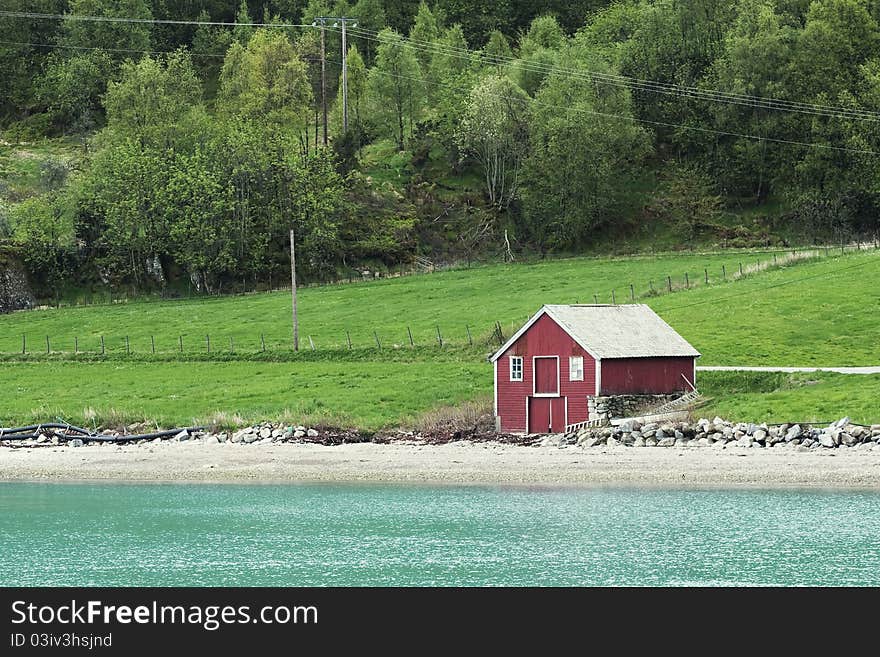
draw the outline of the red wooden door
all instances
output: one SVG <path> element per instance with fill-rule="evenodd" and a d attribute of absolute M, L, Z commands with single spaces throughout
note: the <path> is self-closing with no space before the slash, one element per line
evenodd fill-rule
<path fill-rule="evenodd" d="M 565 431 L 566 415 L 566 397 L 559 397 L 557 398 L 550 398 L 551 406 L 551 416 L 550 429 L 552 433 L 561 433 Z"/>
<path fill-rule="evenodd" d="M 555 395 L 559 393 L 558 360 L 556 357 L 538 357 L 534 359 L 534 394 L 544 394 Z"/>
<path fill-rule="evenodd" d="M 548 433 L 550 429 L 551 398 L 540 398 L 530 397 L 528 401 L 529 405 L 528 422 L 528 433 Z"/>

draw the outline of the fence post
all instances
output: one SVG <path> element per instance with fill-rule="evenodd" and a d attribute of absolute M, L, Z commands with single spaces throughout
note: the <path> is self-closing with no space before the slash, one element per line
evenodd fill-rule
<path fill-rule="evenodd" d="M 266 349 L 265 344 L 264 334 L 262 332 L 260 335 L 261 345 L 261 349 L 264 353 Z"/>
<path fill-rule="evenodd" d="M 314 352 L 316 350 L 315 345 L 312 339 L 311 335 L 308 336 L 308 337 L 311 348 Z"/>
<path fill-rule="evenodd" d="M 179 338 L 179 349 L 182 354 L 183 352 L 183 348 L 182 335 L 180 335 Z"/>
<path fill-rule="evenodd" d="M 653 295 L 654 292 L 654 289 L 653 282 L 651 279 L 649 282 L 649 287 L 650 291 Z"/>
<path fill-rule="evenodd" d="M 26 334 L 22 334 L 22 354 L 26 354 Z"/>
<path fill-rule="evenodd" d="M 596 294 L 594 294 L 594 302 L 597 306 L 599 304 L 598 297 L 598 295 Z"/>
<path fill-rule="evenodd" d="M 722 265 L 722 269 L 723 277 L 724 281 L 726 281 L 726 266 L 724 265 Z"/>
<path fill-rule="evenodd" d="M 129 354 L 130 354 L 130 346 L 129 337 L 127 334 L 125 338 L 126 346 L 126 353 Z"/>
<path fill-rule="evenodd" d="M 443 346 L 443 342 L 441 333 L 439 325 L 436 326 L 437 330 L 437 334 L 439 345 L 442 349 Z"/>
<path fill-rule="evenodd" d="M 78 352 L 78 338 L 79 337 L 75 336 L 75 349 L 74 353 L 77 354 Z"/>
<path fill-rule="evenodd" d="M 672 291 L 672 289 L 671 276 L 667 276 L 667 282 L 668 292 L 671 293 Z"/>
<path fill-rule="evenodd" d="M 634 288 L 633 284 L 630 284 L 631 299 L 634 303 L 635 299 L 634 292 Z"/>
<path fill-rule="evenodd" d="M 412 334 L 409 326 L 407 326 L 407 330 L 411 347 L 414 347 L 414 343 L 413 336 Z"/>
<path fill-rule="evenodd" d="M 349 350 L 350 349 L 352 349 L 352 345 L 349 332 L 346 328 L 346 336 Z"/>
<path fill-rule="evenodd" d="M 466 325 L 466 329 L 468 340 L 470 346 L 473 346 L 473 343 L 471 334 L 468 325 Z"/>
<path fill-rule="evenodd" d="M 48 335 L 46 336 L 47 354 L 51 353 L 50 352 L 50 340 Z"/>
<path fill-rule="evenodd" d="M 685 272 L 685 275 L 686 289 L 689 289 L 689 277 L 687 272 Z"/>
<path fill-rule="evenodd" d="M 775 252 L 773 254 L 773 259 L 774 267 L 777 263 L 777 256 Z M 792 253 L 793 257 L 794 255 L 794 250 Z"/>
<path fill-rule="evenodd" d="M 739 271 L 741 278 L 744 274 L 743 273 L 743 266 L 741 262 L 739 264 Z"/>
<path fill-rule="evenodd" d="M 611 292 L 612 301 L 612 305 L 616 305 L 615 292 L 613 288 Z"/>
<path fill-rule="evenodd" d="M 101 354 L 104 355 L 105 353 L 105 344 L 104 335 L 100 336 L 101 348 Z"/>
<path fill-rule="evenodd" d="M 151 351 L 154 355 L 155 353 L 155 340 L 153 335 L 151 335 Z"/>
<path fill-rule="evenodd" d="M 376 331 L 374 329 L 374 337 L 377 344 L 377 348 L 381 349 L 381 344 Z"/>
<path fill-rule="evenodd" d="M 708 270 L 706 267 L 704 270 L 705 280 L 705 284 L 708 285 L 709 283 Z"/>
<path fill-rule="evenodd" d="M 209 334 L 206 334 L 206 341 L 207 353 L 210 353 L 210 338 Z"/>

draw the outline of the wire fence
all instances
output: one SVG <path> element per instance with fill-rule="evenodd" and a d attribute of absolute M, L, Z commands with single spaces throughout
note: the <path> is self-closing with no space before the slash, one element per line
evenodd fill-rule
<path fill-rule="evenodd" d="M 161 334 L 146 333 L 79 336 L 56 336 L 21 333 L 19 349 L 10 348 L 8 337 L 0 353 L 28 355 L 162 355 L 177 354 L 183 357 L 199 354 L 229 357 L 236 355 L 293 351 L 293 337 L 238 331 L 170 334 L 166 331 Z M 526 315 L 520 318 L 494 321 L 490 326 L 471 324 L 456 326 L 436 324 L 432 327 L 419 326 L 415 333 L 412 326 L 337 329 L 334 335 L 301 333 L 299 352 L 359 350 L 380 350 L 410 348 L 498 348 L 532 316 Z M 638 284 L 632 283 L 566 301 L 577 304 L 620 304 L 641 302 L 654 297 L 741 280 L 761 272 L 802 262 L 833 257 L 857 250 L 876 249 L 874 244 L 857 244 L 799 250 L 768 252 L 768 259 L 752 262 L 740 261 L 730 269 L 725 263 L 716 271 L 705 268 Z M 560 304 L 566 300 L 552 299 Z"/>
<path fill-rule="evenodd" d="M 199 285 L 190 281 L 186 287 L 167 287 L 156 293 L 145 293 L 136 289 L 107 288 L 99 292 L 90 291 L 81 293 L 72 298 L 46 299 L 41 300 L 40 307 L 81 307 L 102 306 L 129 303 L 159 303 L 172 301 L 209 300 L 290 291 L 290 272 L 270 273 L 264 281 L 242 279 L 240 283 L 228 282 L 220 289 L 208 293 Z M 368 283 L 383 280 L 429 275 L 436 273 L 464 270 L 496 263 L 473 261 L 438 263 L 418 256 L 413 262 L 400 264 L 390 268 L 369 268 L 351 269 L 342 276 L 317 278 L 310 281 L 298 282 L 298 289 L 303 289 Z M 818 245 L 793 249 L 785 248 L 747 249 L 741 252 L 743 259 L 750 256 L 782 257 L 786 254 L 810 252 L 839 253 L 880 248 L 880 236 L 870 241 L 849 242 L 836 245 Z M 735 255 L 736 251 L 726 250 L 661 251 L 631 255 L 610 256 L 606 255 L 519 259 L 514 262 L 519 265 L 553 261 L 562 261 L 574 258 L 581 260 L 611 260 L 653 258 L 669 255 L 689 255 L 698 256 Z M 676 277 L 673 284 L 679 284 Z"/>

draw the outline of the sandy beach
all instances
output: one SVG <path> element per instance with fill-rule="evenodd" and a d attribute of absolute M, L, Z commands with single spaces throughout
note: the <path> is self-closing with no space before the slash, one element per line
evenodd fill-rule
<path fill-rule="evenodd" d="M 795 449 L 637 448 L 528 447 L 486 443 L 456 442 L 438 446 L 403 444 L 351 444 L 330 447 L 312 444 L 253 445 L 182 443 L 168 443 L 121 447 L 111 445 L 80 447 L 0 448 L 0 481 L 110 481 L 282 483 L 339 482 L 532 485 L 797 488 L 855 488 L 880 490 L 880 450 L 849 449 L 799 451 Z"/>

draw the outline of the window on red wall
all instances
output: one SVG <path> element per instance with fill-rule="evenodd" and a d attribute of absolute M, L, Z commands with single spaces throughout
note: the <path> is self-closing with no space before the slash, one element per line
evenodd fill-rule
<path fill-rule="evenodd" d="M 510 381 L 523 381 L 523 358 L 520 356 L 512 356 L 510 359 Z"/>
<path fill-rule="evenodd" d="M 569 381 L 584 381 L 583 362 L 583 356 L 570 356 L 569 377 Z"/>

